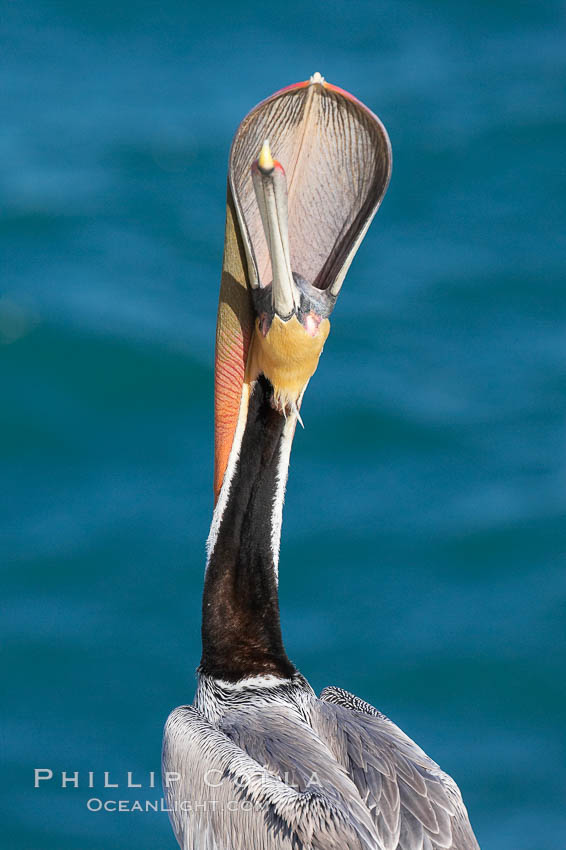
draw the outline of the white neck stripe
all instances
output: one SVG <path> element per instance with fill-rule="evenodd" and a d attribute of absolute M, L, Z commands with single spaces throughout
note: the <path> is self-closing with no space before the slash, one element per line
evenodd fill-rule
<path fill-rule="evenodd" d="M 222 518 L 227 504 L 232 481 L 239 456 L 247 418 L 247 413 L 249 405 L 250 387 L 248 383 L 244 382 L 242 392 L 237 424 L 221 489 L 214 511 L 211 525 L 206 545 L 207 557 L 207 566 L 217 541 Z"/>
<path fill-rule="evenodd" d="M 285 424 L 280 447 L 280 452 L 277 467 L 275 492 L 273 500 L 271 518 L 272 523 L 271 536 L 271 547 L 273 558 L 275 578 L 278 579 L 278 570 L 283 507 L 288 474 L 290 456 L 297 418 L 296 413 L 291 413 Z"/>
<path fill-rule="evenodd" d="M 278 686 L 291 684 L 292 680 L 288 678 L 284 679 L 271 674 L 266 675 L 262 675 L 246 677 L 236 682 L 231 682 L 216 678 L 212 679 L 215 685 L 225 690 L 237 691 L 239 690 L 250 689 L 273 688 Z"/>

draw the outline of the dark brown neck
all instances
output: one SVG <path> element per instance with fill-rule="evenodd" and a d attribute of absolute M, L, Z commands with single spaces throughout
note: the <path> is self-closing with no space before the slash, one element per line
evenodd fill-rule
<path fill-rule="evenodd" d="M 294 425 L 273 409 L 270 403 L 271 385 L 261 376 L 253 388 L 238 460 L 231 478 L 228 497 L 224 504 L 216 538 L 212 543 L 205 579 L 203 604 L 201 672 L 229 681 L 257 675 L 272 675 L 287 678 L 296 672 L 284 649 L 280 626 L 275 556 L 273 549 L 272 532 L 276 522 L 278 483 L 279 475 L 286 477 L 287 469 L 280 469 L 280 455 L 291 438 Z M 216 510 L 221 509 L 222 496 Z"/>

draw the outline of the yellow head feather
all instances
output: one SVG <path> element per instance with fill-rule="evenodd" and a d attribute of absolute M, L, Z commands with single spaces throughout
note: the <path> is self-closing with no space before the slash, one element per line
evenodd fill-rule
<path fill-rule="evenodd" d="M 330 329 L 328 318 L 321 321 L 315 336 L 311 336 L 295 316 L 285 322 L 275 315 L 268 332 L 264 337 L 261 331 L 259 321 L 256 320 L 247 371 L 248 380 L 253 381 L 261 374 L 265 375 L 273 386 L 275 407 L 283 412 L 288 412 L 295 408 L 305 386 L 316 370 L 322 350 Z"/>

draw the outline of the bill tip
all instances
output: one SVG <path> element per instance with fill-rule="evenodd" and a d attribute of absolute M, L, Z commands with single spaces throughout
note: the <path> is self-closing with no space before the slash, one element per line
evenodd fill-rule
<path fill-rule="evenodd" d="M 258 166 L 261 171 L 265 173 L 270 173 L 274 167 L 274 161 L 272 156 L 268 139 L 265 139 L 258 158 Z"/>

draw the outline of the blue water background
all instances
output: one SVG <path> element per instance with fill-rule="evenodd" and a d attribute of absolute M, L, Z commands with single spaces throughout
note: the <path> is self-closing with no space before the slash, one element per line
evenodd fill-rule
<path fill-rule="evenodd" d="M 566 29 L 562 2 L 287 2 L 280 4 L 38 0 L 1 3 L 2 57 L 0 152 L 2 451 L 1 567 L 4 604 L 3 849 L 12 850 L 89 850 L 176 847 L 165 813 L 89 813 L 87 799 L 159 799 L 148 773 L 159 770 L 161 730 L 169 709 L 192 699 L 200 646 L 199 627 L 204 545 L 211 513 L 213 337 L 223 238 L 226 165 L 230 141 L 240 119 L 259 99 L 316 71 L 362 98 L 385 121 L 395 153 L 391 189 L 347 277 L 318 373 L 309 386 L 292 460 L 282 540 L 281 620 L 289 653 L 317 690 L 328 683 L 348 687 L 392 717 L 458 780 L 483 850 L 563 850 L 566 846 L 565 716 L 566 474 L 566 73 Z M 33 768 L 52 768 L 54 781 L 33 789 Z M 80 789 L 60 788 L 63 771 L 80 771 Z M 103 789 L 103 770 L 120 788 Z M 127 770 L 143 789 L 126 789 Z M 95 771 L 95 789 L 86 788 L 88 770 Z"/>

